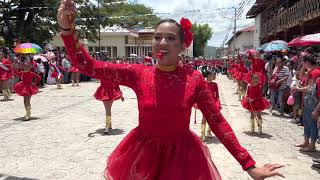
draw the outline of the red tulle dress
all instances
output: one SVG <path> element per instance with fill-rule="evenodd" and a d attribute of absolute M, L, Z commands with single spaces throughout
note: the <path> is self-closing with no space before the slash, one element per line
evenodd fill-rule
<path fill-rule="evenodd" d="M 116 82 L 111 79 L 101 79 L 100 82 L 101 83 L 100 85 L 97 89 L 94 95 L 94 96 L 97 100 L 104 101 L 112 101 L 120 99 L 122 97 L 122 93 L 119 86 Z"/>
<path fill-rule="evenodd" d="M 37 84 L 41 81 L 41 77 L 35 73 L 31 71 L 27 71 L 27 72 L 22 71 L 20 72 L 16 72 L 16 73 L 19 77 L 20 75 L 21 81 L 17 83 L 14 87 L 15 92 L 19 95 L 22 96 L 31 96 L 38 93 L 38 87 L 35 85 Z M 33 81 L 35 78 L 35 82 Z"/>
<path fill-rule="evenodd" d="M 236 69 L 233 74 L 233 78 L 234 78 L 239 81 L 242 81 L 243 80 L 246 73 L 248 72 L 246 67 L 242 61 L 239 62 L 241 63 L 236 66 Z"/>
<path fill-rule="evenodd" d="M 249 84 L 247 88 L 247 92 L 246 96 L 242 99 L 241 103 L 244 108 L 251 112 L 260 112 L 268 108 L 269 108 L 270 104 L 266 98 L 264 98 L 262 93 L 263 91 L 263 87 L 260 83 L 259 85 L 255 85 Z"/>
<path fill-rule="evenodd" d="M 14 73 L 12 64 L 11 64 L 10 60 L 4 58 L 0 61 L 2 62 L 2 66 L 5 66 L 3 67 L 0 66 L 0 80 L 3 81 L 9 80 L 9 79 L 13 77 Z M 7 68 L 4 68 L 5 67 Z"/>
<path fill-rule="evenodd" d="M 233 131 L 214 103 L 214 100 L 207 83 L 199 72 L 189 68 L 179 67 L 173 72 L 164 72 L 154 66 L 148 66 L 133 64 L 112 64 L 94 60 L 90 55 L 81 45 L 79 49 L 76 49 L 76 41 L 73 35 L 67 36 L 62 36 L 67 52 L 74 65 L 79 66 L 80 72 L 98 79 L 111 79 L 115 78 L 120 85 L 124 85 L 133 89 L 137 96 L 139 113 L 139 125 L 128 134 L 108 157 L 105 172 L 105 177 L 110 180 L 176 180 L 180 179 L 191 180 L 220 180 L 221 178 L 216 168 L 211 159 L 209 150 L 196 134 L 191 131 L 189 127 L 192 105 L 196 103 L 206 118 L 211 129 L 228 150 L 237 160 L 242 165 L 243 169 L 247 169 L 255 164 L 255 162 L 246 150 L 239 143 Z"/>
<path fill-rule="evenodd" d="M 236 63 L 232 63 L 228 69 L 226 70 L 230 73 L 231 77 L 233 77 L 233 75 L 237 69 L 237 64 Z"/>
<path fill-rule="evenodd" d="M 72 66 L 71 65 L 70 72 L 77 73 L 75 72 L 80 72 L 78 68 L 74 66 Z"/>
<path fill-rule="evenodd" d="M 259 76 L 259 80 L 263 85 L 266 81 L 265 72 L 265 65 L 266 63 L 261 59 L 255 59 L 251 53 L 249 53 L 249 58 L 251 61 L 251 70 L 247 73 L 246 73 L 243 80 L 249 84 L 253 83 L 251 81 L 251 75 L 253 74 L 257 74 Z"/>

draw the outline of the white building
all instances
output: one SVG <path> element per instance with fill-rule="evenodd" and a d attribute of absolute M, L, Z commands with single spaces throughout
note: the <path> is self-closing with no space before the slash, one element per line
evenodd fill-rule
<path fill-rule="evenodd" d="M 101 51 L 108 53 L 110 57 L 127 57 L 131 54 L 135 54 L 140 57 L 148 56 L 152 50 L 152 41 L 154 33 L 154 29 L 150 29 L 130 30 L 116 26 L 108 27 L 101 29 L 100 34 L 101 39 L 100 42 Z M 99 41 L 93 42 L 84 40 L 85 45 L 90 52 L 99 52 Z M 54 36 L 52 41 L 49 43 L 57 47 L 63 47 L 64 45 L 58 33 L 56 36 Z M 193 57 L 193 44 L 186 50 L 185 55 Z"/>
<path fill-rule="evenodd" d="M 254 42 L 255 26 L 251 26 L 240 30 L 235 34 L 235 38 L 233 37 L 231 37 L 227 43 L 228 45 L 228 53 L 232 55 L 234 48 L 235 50 L 235 54 L 237 54 L 240 52 L 244 52 L 249 49 L 253 49 L 254 47 Z M 234 47 L 235 45 L 235 48 Z"/>

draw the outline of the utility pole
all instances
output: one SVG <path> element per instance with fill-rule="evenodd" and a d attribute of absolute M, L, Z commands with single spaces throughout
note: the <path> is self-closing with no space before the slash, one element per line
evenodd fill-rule
<path fill-rule="evenodd" d="M 234 22 L 233 37 L 233 45 L 234 43 L 233 54 L 235 57 L 236 53 L 236 36 L 237 22 L 237 8 L 235 7 L 233 7 L 234 11 Z"/>

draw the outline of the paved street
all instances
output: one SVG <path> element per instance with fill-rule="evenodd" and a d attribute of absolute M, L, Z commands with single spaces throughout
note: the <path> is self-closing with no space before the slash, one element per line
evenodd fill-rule
<path fill-rule="evenodd" d="M 100 179 L 105 166 L 105 159 L 126 134 L 137 125 L 138 112 L 135 94 L 129 89 L 125 87 L 122 88 L 125 98 L 124 102 L 118 101 L 113 104 L 113 127 L 115 128 L 110 136 L 103 136 L 104 116 L 104 109 L 103 104 L 92 97 L 99 84 L 94 82 L 81 83 L 81 87 L 73 87 L 64 84 L 64 90 L 57 90 L 55 86 L 48 86 L 32 98 L 32 113 L 35 118 L 31 121 L 25 122 L 21 121 L 21 117 L 25 114 L 22 97 L 14 95 L 12 101 L 0 103 L 0 180 L 25 179 L 42 179 L 93 180 Z M 264 134 L 260 137 L 246 133 L 249 129 L 249 113 L 243 110 L 234 92 L 236 88 L 235 84 L 224 76 L 218 76 L 223 113 L 235 131 L 242 145 L 248 149 L 259 165 L 270 162 L 281 163 L 287 166 L 280 171 L 290 180 L 313 180 L 320 179 L 320 174 L 311 168 L 313 158 L 320 157 L 320 152 L 309 154 L 301 154 L 293 145 L 302 141 L 303 129 L 293 124 L 287 123 L 285 118 L 279 118 L 271 115 L 266 112 L 263 116 L 264 120 Z M 212 139 L 208 143 L 213 159 L 224 180 L 243 180 L 250 179 L 247 175 L 218 140 Z M 191 128 L 199 135 L 201 114 L 199 110 L 197 114 L 198 124 L 193 124 L 194 113 L 191 118 Z"/>

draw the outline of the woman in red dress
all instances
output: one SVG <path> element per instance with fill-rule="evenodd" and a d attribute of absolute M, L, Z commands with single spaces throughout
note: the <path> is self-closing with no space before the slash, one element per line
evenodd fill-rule
<path fill-rule="evenodd" d="M 259 79 L 259 75 L 257 74 L 251 74 L 251 82 L 248 86 L 246 95 L 242 101 L 241 102 L 243 107 L 249 111 L 250 111 L 251 115 L 250 121 L 251 125 L 251 132 L 254 133 L 255 129 L 255 120 L 257 121 L 258 127 L 258 134 L 262 134 L 262 120 L 261 111 L 265 110 L 265 109 L 269 108 L 270 104 L 263 96 L 262 92 L 263 86 L 260 81 Z"/>
<path fill-rule="evenodd" d="M 37 84 L 41 81 L 41 77 L 35 73 L 31 71 L 31 66 L 32 66 L 30 62 L 23 62 L 22 66 L 24 71 L 16 72 L 16 75 L 20 77 L 21 81 L 14 86 L 14 89 L 17 94 L 24 97 L 24 104 L 26 111 L 26 115 L 24 116 L 24 120 L 30 120 L 31 118 L 31 96 L 38 93 L 38 89 Z M 32 80 L 36 79 L 35 80 L 35 81 Z"/>
<path fill-rule="evenodd" d="M 75 86 L 75 82 L 77 87 L 78 86 L 79 86 L 80 77 L 80 73 L 79 69 L 72 65 L 71 69 L 70 70 L 71 74 L 71 78 L 72 86 Z"/>
<path fill-rule="evenodd" d="M 114 101 L 120 99 L 123 101 L 124 99 L 122 95 L 122 93 L 119 86 L 116 82 L 111 79 L 101 79 L 100 82 L 101 84 L 96 91 L 94 95 L 94 97 L 98 100 L 102 101 L 104 105 L 106 113 L 105 124 L 105 131 L 103 131 L 107 134 L 109 134 L 110 129 L 112 129 L 111 110 L 113 102 Z"/>
<path fill-rule="evenodd" d="M 157 179 L 162 180 L 179 179 L 197 180 L 201 179 L 205 180 L 222 179 L 210 157 L 210 152 L 204 143 L 189 128 L 192 105 L 196 103 L 206 118 L 210 127 L 215 134 L 248 173 L 255 179 L 262 179 L 280 174 L 274 170 L 283 165 L 266 165 L 261 168 L 254 167 L 255 162 L 249 154 L 239 143 L 233 131 L 216 106 L 207 84 L 202 75 L 195 70 L 178 67 L 178 56 L 184 49 L 190 45 L 192 40 L 191 24 L 182 19 L 182 26 L 173 20 L 164 20 L 157 25 L 152 43 L 154 54 L 162 54 L 162 58 L 157 60 L 157 66 L 150 66 L 127 64 L 112 64 L 94 60 L 83 46 L 78 41 L 73 28 L 73 23 L 76 16 L 76 7 L 70 0 L 64 0 L 58 11 L 58 23 L 62 30 L 61 35 L 71 60 L 79 69 L 84 74 L 100 79 L 115 79 L 120 85 L 124 85 L 133 89 L 137 96 L 139 113 L 139 125 L 129 133 L 108 157 L 105 175 L 106 179 L 125 180 L 129 179 L 134 180 L 152 180 Z"/>
<path fill-rule="evenodd" d="M 219 110 L 223 109 L 221 107 L 219 96 L 219 92 L 217 83 L 216 83 L 212 81 L 216 79 L 216 73 L 212 71 L 208 70 L 210 71 L 207 71 L 207 82 L 210 89 L 210 92 L 208 93 L 212 93 L 214 101 L 214 103 Z M 212 138 L 211 129 L 206 127 L 207 122 L 204 116 L 203 116 L 201 124 L 201 139 L 202 141 L 206 141 L 206 137 L 211 138 Z"/>
<path fill-rule="evenodd" d="M 1 51 L 0 54 L 0 58 L 1 62 L 0 63 L 0 89 L 2 89 L 2 92 L 4 96 L 4 100 L 6 101 L 10 99 L 11 93 L 9 85 L 9 80 L 13 77 L 14 73 L 12 64 L 11 64 L 10 60 L 5 57 Z"/>

